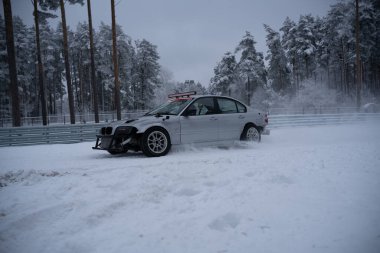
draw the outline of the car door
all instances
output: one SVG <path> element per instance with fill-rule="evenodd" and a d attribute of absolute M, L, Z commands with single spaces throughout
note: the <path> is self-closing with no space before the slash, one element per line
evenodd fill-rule
<path fill-rule="evenodd" d="M 217 99 L 218 108 L 220 113 L 218 116 L 219 128 L 219 140 L 223 141 L 224 140 L 239 140 L 241 133 L 243 129 L 246 115 L 246 110 L 245 106 L 238 102 L 232 99 L 222 97 Z"/>
<path fill-rule="evenodd" d="M 181 132 L 181 144 L 193 143 L 208 142 L 213 142 L 218 140 L 218 117 L 215 104 L 215 101 L 213 97 L 202 97 L 195 100 L 184 112 L 180 118 Z"/>

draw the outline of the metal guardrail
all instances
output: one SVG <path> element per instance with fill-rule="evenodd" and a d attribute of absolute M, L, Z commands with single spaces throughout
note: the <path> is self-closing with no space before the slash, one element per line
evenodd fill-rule
<path fill-rule="evenodd" d="M 365 122 L 376 122 L 380 124 L 380 113 L 346 113 L 341 114 L 304 114 L 282 115 L 269 115 L 269 128 L 290 127 L 304 126 L 325 125 L 350 124 Z"/>
<path fill-rule="evenodd" d="M 107 124 L 103 123 L 100 123 L 98 124 L 62 125 L 47 126 L 41 127 L 28 127 L 6 128 L 0 128 L 0 147 L 45 144 L 65 144 L 82 142 L 87 141 L 95 141 L 96 135 L 101 127 Z M 323 125 L 350 124 L 364 122 L 375 122 L 380 125 L 380 113 L 352 113 L 347 114 L 305 114 L 283 115 L 269 115 L 269 128 L 272 129 L 284 127 L 314 126 Z"/>
<path fill-rule="evenodd" d="M 47 115 L 47 122 L 49 126 L 54 125 L 70 125 L 70 116 L 66 114 L 61 115 Z M 95 123 L 95 117 L 93 113 L 88 113 L 84 114 L 76 114 L 75 119 L 76 124 L 91 124 Z M 43 126 L 42 117 L 21 117 L 21 126 Z M 106 113 L 99 113 L 99 123 L 105 123 L 112 122 L 116 120 L 116 112 L 110 112 Z M 128 112 L 122 112 L 122 119 L 128 119 L 135 118 L 141 116 L 148 111 L 130 111 Z M 0 128 L 7 127 L 12 127 L 12 118 L 8 117 L 0 118 Z"/>
<path fill-rule="evenodd" d="M 65 144 L 82 142 L 87 141 L 95 140 L 97 134 L 99 130 L 105 124 L 84 124 L 80 125 L 64 125 L 37 127 L 28 127 L 6 128 L 0 128 L 0 147 L 9 146 L 21 146 L 25 145 L 48 144 Z"/>

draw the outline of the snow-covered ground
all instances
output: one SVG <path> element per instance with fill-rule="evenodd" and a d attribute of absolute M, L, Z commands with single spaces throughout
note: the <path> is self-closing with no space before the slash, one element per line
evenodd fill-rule
<path fill-rule="evenodd" d="M 250 252 L 271 253 L 308 253 L 313 252 L 380 253 L 380 124 L 372 124 L 288 128 L 276 129 L 259 144 L 239 143 L 228 149 L 184 147 L 173 150 L 168 156 L 159 158 L 148 158 L 136 153 L 114 156 L 104 152 L 91 150 L 91 143 L 0 148 L 0 248 L 0 252 L 78 252 L 183 253 L 187 252 L 204 253 Z"/>

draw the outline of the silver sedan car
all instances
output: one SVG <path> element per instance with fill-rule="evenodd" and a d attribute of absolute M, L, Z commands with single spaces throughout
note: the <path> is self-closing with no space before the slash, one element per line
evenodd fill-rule
<path fill-rule="evenodd" d="M 97 137 L 96 144 L 92 149 L 98 149 L 105 150 L 112 154 L 117 154 L 127 152 L 128 150 L 141 151 L 147 156 L 152 157 L 165 156 L 170 150 L 172 145 L 199 143 L 208 143 L 212 145 L 224 145 L 238 140 L 259 142 L 264 131 L 268 123 L 268 119 L 266 114 L 253 109 L 238 100 L 224 96 L 204 95 L 198 96 L 193 92 L 169 95 L 169 101 L 156 109 L 149 112 L 140 118 L 128 120 L 123 122 L 118 121 L 106 127 L 102 127 Z"/>

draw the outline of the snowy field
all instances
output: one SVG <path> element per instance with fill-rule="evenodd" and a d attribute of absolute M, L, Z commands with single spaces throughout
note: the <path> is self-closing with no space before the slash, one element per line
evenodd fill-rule
<path fill-rule="evenodd" d="M 164 158 L 146 158 L 138 153 L 113 156 L 101 151 L 93 151 L 90 143 L 0 148 L 0 253 L 24 252 L 29 253 L 73 252 L 84 253 L 96 252 L 159 253 L 242 253 L 247 252 L 270 253 L 310 253 L 314 252 L 365 253 L 379 253 L 380 247 L 380 123 L 369 124 L 288 128 L 276 129 L 259 144 L 239 143 L 228 149 L 214 148 L 184 147 L 173 150 Z"/>

